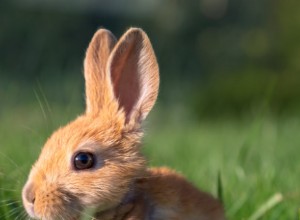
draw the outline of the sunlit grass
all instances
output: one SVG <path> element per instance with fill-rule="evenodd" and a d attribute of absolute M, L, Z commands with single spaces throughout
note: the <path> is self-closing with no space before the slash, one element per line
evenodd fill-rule
<path fill-rule="evenodd" d="M 194 121 L 192 117 L 189 117 L 187 111 L 179 111 L 175 108 L 158 105 L 145 124 L 146 133 L 143 150 L 148 159 L 151 166 L 168 166 L 182 173 L 192 182 L 200 188 L 217 196 L 218 191 L 222 190 L 223 199 L 228 219 L 299 219 L 300 191 L 299 180 L 300 172 L 299 165 L 300 117 L 296 116 L 280 117 L 273 117 L 269 115 L 255 114 L 237 118 L 226 118 L 215 120 Z M 41 92 L 37 91 L 34 98 L 34 90 L 31 90 L 33 98 L 27 103 L 18 104 L 12 101 L 5 105 L 1 105 L 0 118 L 0 219 L 24 219 L 24 213 L 21 208 L 21 189 L 31 165 L 36 159 L 45 140 L 55 128 L 66 123 L 77 115 L 83 110 L 82 97 L 72 98 L 68 103 L 51 101 L 47 104 Z M 281 200 L 272 201 L 273 195 L 282 195 Z"/>
<path fill-rule="evenodd" d="M 157 124 L 150 129 L 151 131 L 146 140 L 145 151 L 153 165 L 168 165 L 182 172 L 199 187 L 217 195 L 218 172 L 220 172 L 222 179 L 223 198 L 229 219 L 246 219 L 251 216 L 272 196 L 276 193 L 280 193 L 284 196 L 281 202 L 264 213 L 262 219 L 296 219 L 300 198 L 300 188 L 297 183 L 299 175 L 299 162 L 298 148 L 300 140 L 298 133 L 300 126 L 300 117 L 275 118 L 264 116 L 258 119 L 249 116 L 241 120 L 231 118 L 226 120 L 210 121 L 203 121 L 198 124 L 189 122 L 168 123 L 162 122 L 163 126 Z"/>

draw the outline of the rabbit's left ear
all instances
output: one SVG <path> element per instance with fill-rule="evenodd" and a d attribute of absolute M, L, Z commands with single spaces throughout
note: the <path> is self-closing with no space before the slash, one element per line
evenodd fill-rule
<path fill-rule="evenodd" d="M 143 30 L 136 28 L 131 28 L 120 39 L 110 55 L 107 65 L 107 71 L 110 76 L 115 97 L 118 102 L 120 108 L 124 110 L 126 118 L 126 122 L 129 122 L 133 120 L 136 122 L 140 122 L 145 119 L 149 112 L 152 108 L 157 98 L 159 86 L 159 70 L 155 55 L 149 39 Z"/>
<path fill-rule="evenodd" d="M 116 43 L 116 39 L 113 34 L 109 31 L 105 29 L 99 29 L 94 35 L 91 41 L 87 50 L 85 59 L 84 64 L 84 73 L 86 89 L 86 103 L 87 107 L 86 111 L 88 114 L 92 114 L 96 115 L 99 114 L 99 110 L 106 107 L 109 102 L 111 102 L 114 98 L 111 85 L 110 76 L 106 72 L 106 67 L 107 61 L 112 50 Z"/>

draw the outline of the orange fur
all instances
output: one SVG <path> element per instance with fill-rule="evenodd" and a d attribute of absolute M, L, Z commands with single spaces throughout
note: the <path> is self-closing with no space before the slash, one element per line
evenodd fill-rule
<path fill-rule="evenodd" d="M 95 218 L 101 220 L 112 220 L 125 219 L 129 220 L 150 219 L 156 220 L 165 219 L 175 220 L 180 219 L 205 219 L 220 220 L 224 219 L 223 209 L 219 202 L 208 194 L 199 191 L 189 183 L 181 176 L 166 168 L 146 169 L 146 161 L 139 151 L 142 136 L 141 123 L 146 117 L 156 101 L 158 92 L 159 78 L 157 61 L 150 42 L 147 36 L 141 29 L 130 28 L 117 43 L 115 38 L 109 31 L 102 29 L 95 34 L 87 50 L 84 65 L 84 73 L 86 85 L 86 112 L 64 127 L 58 129 L 47 141 L 37 161 L 33 166 L 22 194 L 24 206 L 31 217 L 45 220 L 66 219 L 77 219 L 82 216 L 85 209 L 91 207 L 96 208 Z M 73 159 L 77 152 L 89 152 L 93 154 L 96 160 L 94 166 L 87 170 L 76 170 L 73 165 Z"/>

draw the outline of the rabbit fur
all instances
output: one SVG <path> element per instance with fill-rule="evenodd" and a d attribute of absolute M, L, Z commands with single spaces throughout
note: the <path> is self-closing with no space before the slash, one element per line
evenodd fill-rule
<path fill-rule="evenodd" d="M 152 108 L 157 98 L 159 86 L 159 70 L 155 55 L 150 42 L 144 31 L 138 28 L 130 28 L 118 41 L 110 31 L 101 28 L 96 32 L 89 45 L 84 62 L 84 73 L 86 93 L 86 111 L 70 123 L 54 132 L 45 144 L 38 159 L 31 169 L 28 179 L 22 191 L 23 204 L 30 217 L 35 219 L 52 220 L 60 219 L 75 220 L 85 216 L 85 208 L 92 208 L 96 211 L 91 218 L 102 220 L 115 220 L 119 219 L 136 220 L 177 220 L 181 219 L 192 220 L 221 220 L 225 219 L 221 203 L 210 195 L 198 190 L 183 177 L 175 172 L 167 168 L 146 168 L 146 160 L 140 152 L 141 141 L 143 134 L 141 124 Z M 80 152 L 87 152 L 93 155 L 93 166 L 88 169 L 79 170 L 74 167 L 74 157 Z"/>

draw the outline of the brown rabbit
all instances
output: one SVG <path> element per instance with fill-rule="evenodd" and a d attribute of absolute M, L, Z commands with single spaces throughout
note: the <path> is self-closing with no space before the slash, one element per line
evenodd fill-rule
<path fill-rule="evenodd" d="M 118 42 L 111 32 L 101 29 L 96 32 L 87 50 L 84 65 L 84 71 L 86 90 L 86 112 L 64 127 L 58 129 L 47 141 L 37 161 L 33 166 L 22 193 L 23 203 L 30 217 L 37 219 L 53 220 L 60 219 L 79 219 L 84 216 L 86 208 L 94 208 L 95 212 L 91 218 L 102 220 L 114 219 L 141 220 L 180 220 L 184 219 L 189 220 L 221 220 L 225 219 L 221 204 L 211 196 L 198 190 L 180 175 L 166 168 L 159 168 L 147 169 L 145 160 L 140 152 L 140 148 L 142 135 L 141 124 L 152 108 L 157 98 L 159 83 L 159 73 L 157 61 L 150 42 L 147 36 L 141 29 L 131 27 L 121 38 Z"/>

